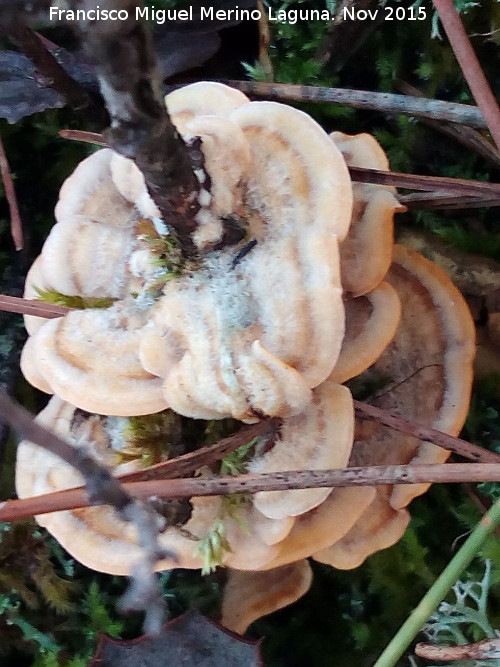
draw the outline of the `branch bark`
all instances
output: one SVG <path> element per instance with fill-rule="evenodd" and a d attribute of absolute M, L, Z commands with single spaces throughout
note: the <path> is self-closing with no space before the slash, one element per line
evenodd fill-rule
<path fill-rule="evenodd" d="M 415 652 L 417 656 L 424 658 L 428 660 L 448 661 L 481 660 L 498 660 L 500 657 L 500 638 L 495 639 L 488 639 L 468 645 L 448 646 L 442 646 L 425 643 L 418 643 L 415 647 Z"/>
<path fill-rule="evenodd" d="M 421 175 L 370 169 L 355 167 L 349 167 L 350 174 L 353 181 L 387 185 L 422 191 L 436 192 L 442 194 L 456 193 L 464 198 L 470 198 L 473 207 L 491 205 L 495 205 L 500 197 L 500 184 L 468 179 Z M 63 129 L 58 134 L 63 138 L 104 146 L 108 145 L 103 135 L 86 131 Z M 466 199 L 466 205 L 470 202 Z M 463 126 L 464 129 L 470 129 Z"/>
<path fill-rule="evenodd" d="M 263 491 L 288 490 L 310 488 L 327 488 L 397 484 L 482 482 L 500 482 L 500 464 L 454 463 L 451 464 L 426 464 L 358 467 L 341 469 L 292 471 L 251 475 L 230 476 L 210 478 L 196 478 L 140 481 L 123 483 L 124 489 L 137 499 L 147 499 L 154 496 L 162 498 L 190 498 L 196 496 L 208 496 L 225 495 L 238 493 L 251 494 Z M 10 521 L 38 514 L 89 506 L 84 489 L 76 488 L 20 500 L 7 500 L 0 504 L 0 521 Z"/>
<path fill-rule="evenodd" d="M 500 184 L 466 179 L 410 174 L 354 167 L 348 168 L 354 182 L 372 183 L 395 186 L 409 189 L 427 191 L 438 191 L 459 194 L 463 196 L 480 197 L 492 199 L 500 197 Z"/>
<path fill-rule="evenodd" d="M 450 435 L 429 427 L 424 426 L 395 415 L 371 405 L 354 400 L 355 413 L 358 417 L 365 420 L 378 422 L 388 427 L 398 431 L 436 445 L 461 456 L 476 462 L 500 464 L 500 455 L 456 437 Z"/>
<path fill-rule="evenodd" d="M 103 96 L 112 121 L 106 137 L 111 147 L 124 156 L 133 159 L 143 174 L 150 194 L 157 205 L 166 224 L 173 229 L 178 238 L 182 253 L 186 257 L 196 256 L 196 248 L 191 236 L 197 227 L 195 216 L 199 208 L 198 199 L 199 184 L 193 172 L 191 160 L 201 160 L 201 151 L 197 149 L 190 155 L 186 146 L 168 116 L 163 99 L 161 79 L 157 67 L 150 34 L 144 22 L 136 21 L 135 10 L 139 3 L 134 0 L 122 0 L 113 3 L 113 7 L 128 10 L 128 19 L 121 21 L 97 21 L 90 25 L 82 26 L 83 42 L 88 53 L 94 60 Z M 83 0 L 74 4 L 87 10 L 96 8 L 97 4 L 92 0 Z M 101 9 L 109 5 L 110 0 L 98 3 Z"/>
<path fill-rule="evenodd" d="M 0 137 L 0 175 L 4 186 L 5 194 L 9 207 L 11 226 L 11 234 L 16 250 L 22 250 L 24 246 L 24 241 L 23 228 L 13 181 L 3 143 Z"/>
<path fill-rule="evenodd" d="M 354 90 L 350 89 L 257 82 L 251 81 L 224 80 L 222 82 L 250 95 L 281 100 L 296 101 L 306 101 L 320 103 L 326 102 L 344 105 L 362 109 L 371 109 L 386 113 L 403 114 L 453 122 L 480 128 L 487 127 L 482 111 L 475 106 L 430 99 L 390 93 Z"/>
<path fill-rule="evenodd" d="M 41 302 L 34 300 L 30 300 L 19 297 L 9 296 L 0 294 L 0 311 L 10 312 L 14 313 L 37 316 L 49 319 L 63 316 L 71 310 L 70 308 Z"/>

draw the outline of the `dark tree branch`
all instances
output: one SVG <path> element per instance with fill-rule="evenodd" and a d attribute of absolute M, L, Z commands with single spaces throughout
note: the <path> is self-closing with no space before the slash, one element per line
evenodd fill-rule
<path fill-rule="evenodd" d="M 167 557 L 175 558 L 175 554 L 167 553 L 158 545 L 157 538 L 158 532 L 164 528 L 164 523 L 160 516 L 156 514 L 150 506 L 137 504 L 136 499 L 128 493 L 106 468 L 101 465 L 82 448 L 73 447 L 34 420 L 31 414 L 7 396 L 5 392 L 0 391 L 0 417 L 23 435 L 27 439 L 60 458 L 79 471 L 85 480 L 88 497 L 87 504 L 107 504 L 113 506 L 124 520 L 134 522 L 137 528 L 140 546 L 144 549 L 144 561 L 137 564 L 137 578 L 133 578 L 129 591 L 126 595 L 126 605 L 136 608 L 131 601 L 141 599 L 146 603 L 141 607 L 145 612 L 145 628 L 151 633 L 159 632 L 161 625 L 163 613 L 159 613 L 158 604 L 149 604 L 153 600 L 158 600 L 157 583 L 151 572 L 153 564 L 159 559 Z"/>
<path fill-rule="evenodd" d="M 106 137 L 114 150 L 129 158 L 133 159 L 143 174 L 149 191 L 159 209 L 166 224 L 176 231 L 184 257 L 193 257 L 197 252 L 191 236 L 197 227 L 195 216 L 199 208 L 197 198 L 199 187 L 191 165 L 191 158 L 186 146 L 173 125 L 166 111 L 162 94 L 161 80 L 158 72 L 150 34 L 145 24 L 135 20 L 135 9 L 139 3 L 129 0 L 112 3 L 114 8 L 119 7 L 128 11 L 128 19 L 123 21 L 97 21 L 91 25 L 82 26 L 83 41 L 88 53 L 94 60 L 104 99 L 112 121 Z M 93 0 L 83 0 L 74 4 L 87 10 L 97 7 Z M 102 0 L 98 5 L 103 8 L 110 3 Z"/>
<path fill-rule="evenodd" d="M 486 128 L 486 122 L 480 109 L 474 106 L 437 100 L 383 92 L 376 92 L 339 88 L 248 81 L 224 80 L 223 82 L 249 95 L 287 101 L 308 101 L 318 103 L 331 103 L 344 105 L 362 109 L 371 109 L 385 113 L 406 114 L 413 116 L 431 118 L 464 124 L 480 128 Z"/>

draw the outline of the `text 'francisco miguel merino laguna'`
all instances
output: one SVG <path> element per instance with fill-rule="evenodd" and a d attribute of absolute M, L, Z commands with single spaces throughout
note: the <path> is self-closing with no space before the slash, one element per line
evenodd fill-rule
<path fill-rule="evenodd" d="M 106 21 L 126 21 L 129 17 L 129 11 L 124 9 L 118 10 L 101 9 L 98 5 L 95 9 L 85 10 L 81 9 L 75 10 L 60 9 L 56 7 L 50 7 L 50 20 L 60 20 L 85 22 Z M 304 21 L 330 21 L 334 16 L 327 10 L 300 9 L 276 10 L 268 8 L 267 17 L 269 21 L 273 21 L 292 24 Z M 159 24 L 163 24 L 169 21 L 192 21 L 194 17 L 193 6 L 182 9 L 156 9 L 152 7 L 135 7 L 135 20 L 143 19 L 150 20 Z M 196 18 L 209 21 L 217 20 L 221 21 L 234 20 L 238 21 L 251 20 L 258 21 L 261 17 L 261 11 L 257 9 L 240 9 L 237 5 L 234 9 L 217 10 L 212 7 L 206 7 L 200 6 Z"/>

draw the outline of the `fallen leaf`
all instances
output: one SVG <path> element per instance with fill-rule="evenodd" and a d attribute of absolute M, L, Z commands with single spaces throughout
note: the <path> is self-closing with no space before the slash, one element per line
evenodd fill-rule
<path fill-rule="evenodd" d="M 245 640 L 195 611 L 191 611 L 165 624 L 161 633 L 158 637 L 143 636 L 132 640 L 118 640 L 104 634 L 100 635 L 96 652 L 88 667 L 166 667 L 186 667 L 219 667 L 224 664 L 233 667 L 263 667 L 258 641 Z"/>
<path fill-rule="evenodd" d="M 44 82 L 38 78 L 34 66 L 26 56 L 12 51 L 0 51 L 0 117 L 6 119 L 10 123 L 14 123 L 27 116 L 47 109 L 60 108 L 66 105 L 64 98 L 48 86 L 48 81 Z"/>
<path fill-rule="evenodd" d="M 166 30 L 161 24 L 154 32 L 155 50 L 161 75 L 165 79 L 200 66 L 217 53 L 220 47 L 219 30 L 239 24 L 239 20 L 232 19 L 218 20 L 201 19 L 199 9 L 193 13 L 193 21 L 169 21 L 168 25 L 173 29 Z M 27 116 L 50 109 L 64 107 L 66 103 L 65 97 L 52 89 L 50 78 L 39 74 L 30 59 L 21 53 L 5 50 L 0 52 L 0 118 L 4 118 L 10 123 L 14 123 Z M 87 90 L 97 91 L 97 79 L 93 67 L 82 53 L 78 52 L 73 53 L 41 37 L 45 45 L 68 74 Z M 226 0 L 215 0 L 204 7 L 214 7 L 214 14 L 221 9 L 226 11 L 233 5 Z M 254 0 L 242 0 L 239 8 L 250 8 L 255 5 Z"/>

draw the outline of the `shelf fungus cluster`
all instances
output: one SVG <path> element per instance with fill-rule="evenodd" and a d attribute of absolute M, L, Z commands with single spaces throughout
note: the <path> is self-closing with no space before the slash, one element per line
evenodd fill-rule
<path fill-rule="evenodd" d="M 306 114 L 278 103 L 250 102 L 244 95 L 220 84 L 199 82 L 166 96 L 167 109 L 186 142 L 200 138 L 204 162 L 195 172 L 200 184 L 195 242 L 200 258 L 184 263 L 134 163 L 104 148 L 83 161 L 63 185 L 56 209 L 56 223 L 26 279 L 26 298 L 49 298 L 74 307 L 66 316 L 53 320 L 25 317 L 30 336 L 22 354 L 22 370 L 31 384 L 54 396 L 38 419 L 73 444 L 86 447 L 119 475 L 179 453 L 188 432 L 205 445 L 207 434 L 224 433 L 229 423 L 253 423 L 264 415 L 282 418 L 282 426 L 273 443 L 258 438 L 200 475 L 334 468 L 356 465 L 445 461 L 445 451 L 370 423 L 355 423 L 351 392 L 393 412 L 454 434 L 460 429 L 468 407 L 474 339 L 472 320 L 460 295 L 443 272 L 415 252 L 393 244 L 393 217 L 401 208 L 391 187 L 350 183 L 347 165 L 388 170 L 386 155 L 370 135 L 327 134 Z M 157 569 L 228 567 L 223 607 L 223 624 L 240 633 L 255 619 L 299 598 L 311 582 L 310 557 L 338 568 L 354 568 L 375 551 L 389 546 L 399 539 L 408 523 L 407 503 L 425 490 L 424 486 L 310 489 L 191 499 L 192 510 L 160 534 L 161 544 L 178 555 L 178 562 L 160 561 Z M 126 575 L 140 556 L 134 528 L 118 521 L 108 507 L 92 507 L 43 515 L 37 518 L 77 560 L 99 571 Z M 77 473 L 32 443 L 22 442 L 18 452 L 17 487 L 21 498 L 82 484 Z M 245 228 L 245 237 L 235 245 L 222 246 L 223 223 L 232 218 Z"/>

